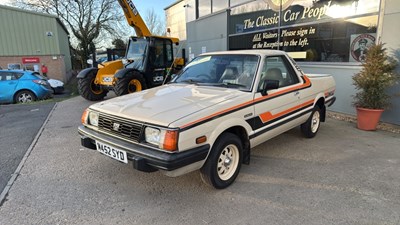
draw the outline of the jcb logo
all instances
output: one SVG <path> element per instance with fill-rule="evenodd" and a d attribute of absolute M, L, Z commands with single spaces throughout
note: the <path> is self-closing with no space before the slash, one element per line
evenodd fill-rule
<path fill-rule="evenodd" d="M 154 82 L 158 82 L 163 81 L 163 76 L 155 76 L 153 79 Z"/>
<path fill-rule="evenodd" d="M 127 0 L 127 2 L 132 11 L 135 16 L 139 13 L 138 12 L 135 6 L 131 0 Z"/>

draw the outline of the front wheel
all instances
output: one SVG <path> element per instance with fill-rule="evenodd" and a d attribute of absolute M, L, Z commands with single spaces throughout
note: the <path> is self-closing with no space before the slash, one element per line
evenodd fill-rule
<path fill-rule="evenodd" d="M 144 79 L 142 75 L 138 72 L 134 71 L 134 72 L 130 74 L 126 74 L 123 78 L 118 78 L 114 87 L 114 92 L 119 96 L 132 93 L 141 91 L 146 89 L 147 87 Z"/>
<path fill-rule="evenodd" d="M 227 187 L 232 184 L 238 175 L 241 167 L 242 161 L 242 149 L 243 149 L 241 140 L 239 139 L 237 135 L 230 133 L 223 133 L 217 140 L 212 149 L 205 164 L 200 170 L 202 179 L 205 183 L 218 189 L 222 189 Z"/>
<path fill-rule="evenodd" d="M 321 121 L 321 111 L 319 107 L 319 106 L 316 105 L 313 110 L 309 118 L 305 123 L 301 124 L 301 130 L 303 134 L 306 138 L 311 138 L 315 137 L 319 129 Z"/>
<path fill-rule="evenodd" d="M 92 101 L 97 101 L 102 100 L 106 96 L 108 91 L 103 89 L 102 88 L 101 86 L 95 83 L 96 73 L 97 72 L 92 72 L 88 74 L 83 78 L 78 78 L 78 90 L 80 95 L 86 99 Z"/>

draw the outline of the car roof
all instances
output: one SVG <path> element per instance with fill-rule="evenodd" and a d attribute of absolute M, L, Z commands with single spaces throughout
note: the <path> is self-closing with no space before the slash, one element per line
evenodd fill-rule
<path fill-rule="evenodd" d="M 28 71 L 20 70 L 15 70 L 1 69 L 0 72 L 26 72 Z"/>
<path fill-rule="evenodd" d="M 0 70 L 0 72 L 10 72 L 21 73 L 32 74 L 34 73 L 39 74 L 39 72 L 37 72 L 29 70 L 13 70 L 4 69 Z"/>

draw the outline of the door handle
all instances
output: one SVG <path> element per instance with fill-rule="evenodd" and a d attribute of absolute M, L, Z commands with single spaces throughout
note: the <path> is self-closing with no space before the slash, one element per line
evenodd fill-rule
<path fill-rule="evenodd" d="M 298 96 L 300 94 L 299 91 L 298 91 L 294 93 L 294 96 Z"/>

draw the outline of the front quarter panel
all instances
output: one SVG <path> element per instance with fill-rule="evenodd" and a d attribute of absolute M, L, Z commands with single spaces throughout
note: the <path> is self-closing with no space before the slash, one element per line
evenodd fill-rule
<path fill-rule="evenodd" d="M 179 150 L 184 151 L 190 149 L 199 145 L 208 144 L 212 147 L 216 140 L 223 132 L 232 127 L 238 126 L 244 128 L 248 135 L 252 129 L 249 123 L 246 122 L 246 118 L 254 114 L 254 105 L 252 104 L 253 94 L 251 93 L 242 93 L 240 97 L 234 98 L 222 103 L 215 105 L 214 106 L 190 116 L 183 118 L 179 125 L 175 126 L 180 128 L 181 132 L 179 138 Z M 206 143 L 196 144 L 196 139 L 203 136 L 207 138 Z M 171 127 L 174 127 L 173 123 Z"/>

